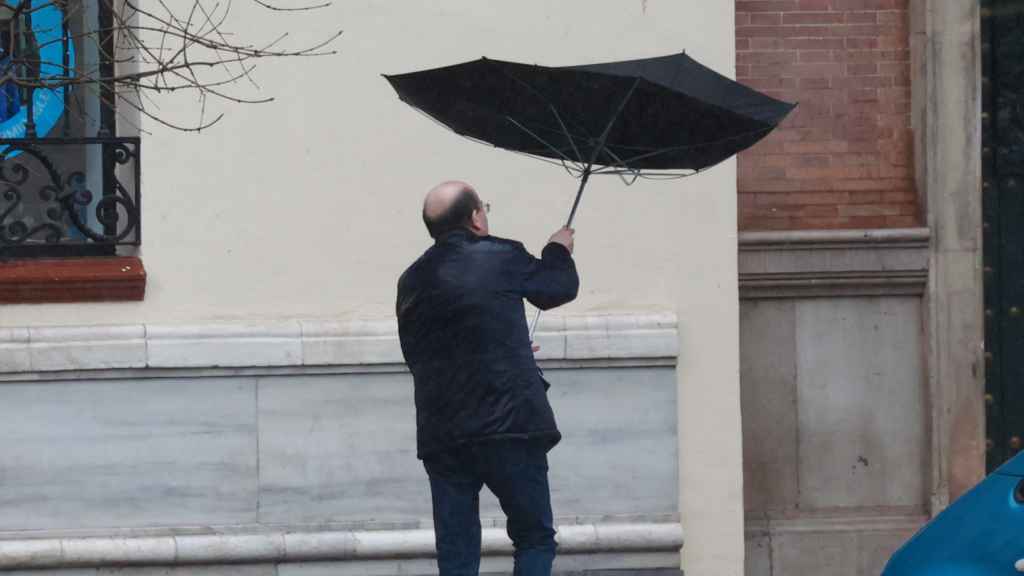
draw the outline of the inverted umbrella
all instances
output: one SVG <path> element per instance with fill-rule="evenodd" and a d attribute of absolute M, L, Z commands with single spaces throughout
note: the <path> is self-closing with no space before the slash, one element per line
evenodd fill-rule
<path fill-rule="evenodd" d="M 385 76 L 401 99 L 461 135 L 499 147 L 561 164 L 581 180 L 566 226 L 571 226 L 590 175 L 615 174 L 632 181 L 646 175 L 681 176 L 693 174 L 719 163 L 764 138 L 795 107 L 739 84 L 681 53 L 656 58 L 566 67 L 549 67 L 482 58 L 478 60 L 435 69 Z"/>

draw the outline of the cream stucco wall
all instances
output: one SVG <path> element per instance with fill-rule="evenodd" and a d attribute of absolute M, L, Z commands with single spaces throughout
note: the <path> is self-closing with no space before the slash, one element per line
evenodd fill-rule
<path fill-rule="evenodd" d="M 577 183 L 557 167 L 461 139 L 399 102 L 381 74 L 410 71 L 486 56 L 556 65 L 660 55 L 682 50 L 729 76 L 734 68 L 733 3 L 691 0 L 561 1 L 438 0 L 417 2 L 340 0 L 314 18 L 283 15 L 284 21 L 249 19 L 252 31 L 291 27 L 297 44 L 344 29 L 337 57 L 262 63 L 256 75 L 263 92 L 278 99 L 264 106 L 232 106 L 222 124 L 201 135 L 184 135 L 149 125 L 143 144 L 143 259 L 149 275 L 146 302 L 128 304 L 12 306 L 0 307 L 0 326 L 142 323 L 189 323 L 301 317 L 385 317 L 392 313 L 396 277 L 429 243 L 419 218 L 422 194 L 440 179 L 466 178 L 492 206 L 491 223 L 494 234 L 523 240 L 530 249 L 540 250 L 549 233 L 564 222 Z M 583 281 L 582 296 L 562 313 L 676 310 L 680 327 L 679 381 L 681 509 L 685 533 L 684 566 L 689 575 L 740 574 L 743 566 L 742 484 L 739 415 L 735 168 L 731 161 L 693 179 L 640 182 L 628 188 L 614 178 L 593 179 L 577 219 L 577 258 Z M 164 99 L 163 114 L 184 113 L 188 99 Z"/>

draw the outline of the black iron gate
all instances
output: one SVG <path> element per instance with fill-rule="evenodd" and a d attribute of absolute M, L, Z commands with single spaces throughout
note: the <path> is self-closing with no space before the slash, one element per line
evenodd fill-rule
<path fill-rule="evenodd" d="M 982 0 L 983 70 L 983 106 L 982 127 L 985 324 L 987 466 L 990 471 L 1021 450 L 1024 437 L 1024 0 Z"/>

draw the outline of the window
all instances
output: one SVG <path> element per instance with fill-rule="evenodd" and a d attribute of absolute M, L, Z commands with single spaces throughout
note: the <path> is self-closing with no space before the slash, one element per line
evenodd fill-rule
<path fill-rule="evenodd" d="M 136 246 L 141 242 L 139 179 L 140 175 L 140 139 L 118 135 L 119 118 L 111 79 L 117 66 L 112 34 L 113 22 L 110 0 L 0 0 L 0 284 L 4 284 L 4 265 L 10 271 L 16 261 L 23 286 L 27 260 L 117 256 L 118 248 Z M 124 264 L 143 275 L 141 261 Z M 72 267 L 81 273 L 81 262 Z M 84 296 L 79 299 L 107 299 Z M 0 286 L 0 302 L 5 300 Z"/>

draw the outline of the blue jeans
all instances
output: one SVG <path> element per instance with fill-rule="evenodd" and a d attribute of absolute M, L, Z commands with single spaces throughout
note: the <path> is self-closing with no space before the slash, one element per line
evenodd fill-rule
<path fill-rule="evenodd" d="M 548 480 L 547 444 L 523 440 L 500 440 L 466 445 L 426 458 L 424 464 L 430 481 L 439 572 L 440 576 L 478 576 L 480 563 L 481 531 L 479 515 L 479 494 L 484 484 L 495 494 L 507 518 L 507 532 L 514 545 L 514 576 L 550 576 L 556 548 Z"/>

